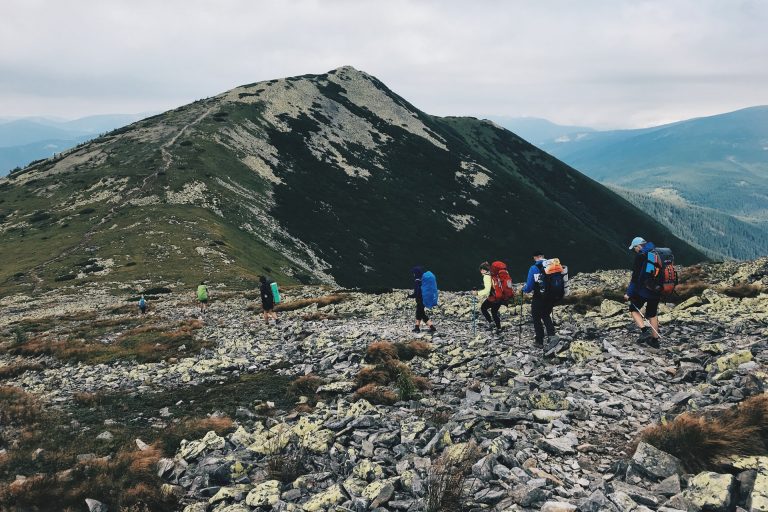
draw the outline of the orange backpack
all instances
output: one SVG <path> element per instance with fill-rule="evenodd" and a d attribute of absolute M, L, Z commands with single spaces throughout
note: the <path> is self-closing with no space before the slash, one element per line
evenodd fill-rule
<path fill-rule="evenodd" d="M 493 292 L 488 299 L 491 302 L 496 302 L 505 303 L 515 297 L 515 293 L 512 281 L 507 269 L 506 264 L 500 261 L 494 261 L 490 267 L 490 274 L 492 281 Z"/>

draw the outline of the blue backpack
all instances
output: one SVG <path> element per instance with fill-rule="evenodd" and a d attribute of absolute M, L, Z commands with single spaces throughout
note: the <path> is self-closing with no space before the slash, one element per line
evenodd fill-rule
<path fill-rule="evenodd" d="M 426 308 L 432 308 L 438 305 L 438 290 L 435 275 L 430 271 L 426 271 L 422 276 L 421 286 L 423 303 Z"/>

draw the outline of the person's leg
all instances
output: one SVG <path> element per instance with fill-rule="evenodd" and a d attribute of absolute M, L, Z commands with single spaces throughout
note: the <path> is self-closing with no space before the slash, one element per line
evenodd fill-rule
<path fill-rule="evenodd" d="M 630 297 L 629 302 L 629 309 L 631 316 L 637 327 L 641 329 L 645 327 L 643 318 L 640 312 L 640 310 L 643 306 L 645 302 L 642 298 L 638 297 Z"/>
<path fill-rule="evenodd" d="M 552 319 L 552 312 L 554 305 L 552 304 L 545 304 L 542 308 L 542 314 L 541 319 L 546 330 L 547 336 L 555 336 L 555 328 Z"/>
<path fill-rule="evenodd" d="M 544 334 L 544 328 L 542 322 L 542 307 L 543 305 L 541 299 L 537 298 L 534 298 L 531 303 L 531 312 L 533 320 L 535 335 L 534 339 L 535 343 L 539 345 L 543 344 Z"/>
<path fill-rule="evenodd" d="M 481 308 L 481 312 L 484 317 L 489 324 L 492 323 L 492 319 L 490 315 L 488 310 L 492 307 L 492 303 L 488 300 L 487 299 L 482 303 Z"/>
<path fill-rule="evenodd" d="M 659 299 L 647 300 L 646 311 L 646 316 L 651 326 L 651 335 L 654 340 L 658 340 L 659 336 L 658 309 Z"/>
<path fill-rule="evenodd" d="M 492 317 L 493 315 L 493 320 L 497 329 L 501 329 L 500 320 L 499 310 L 502 304 L 496 303 L 491 307 Z"/>

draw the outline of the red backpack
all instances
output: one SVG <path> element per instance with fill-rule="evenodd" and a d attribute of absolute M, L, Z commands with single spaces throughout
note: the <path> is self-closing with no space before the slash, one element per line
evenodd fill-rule
<path fill-rule="evenodd" d="M 492 285 L 493 293 L 487 298 L 491 302 L 500 302 L 504 303 L 514 298 L 515 294 L 512 281 L 507 269 L 506 264 L 500 261 L 494 261 L 490 267 L 490 274 L 492 281 Z"/>

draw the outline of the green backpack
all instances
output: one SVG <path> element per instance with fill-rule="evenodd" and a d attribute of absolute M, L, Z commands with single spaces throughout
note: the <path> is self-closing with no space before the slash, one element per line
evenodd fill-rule
<path fill-rule="evenodd" d="M 208 298 L 208 291 L 206 286 L 204 285 L 199 285 L 197 289 L 197 294 L 198 300 L 207 300 Z"/>
<path fill-rule="evenodd" d="M 279 291 L 278 286 L 276 282 L 271 282 L 270 287 L 272 292 L 273 298 L 275 304 L 279 304 L 281 300 L 281 297 Z"/>

